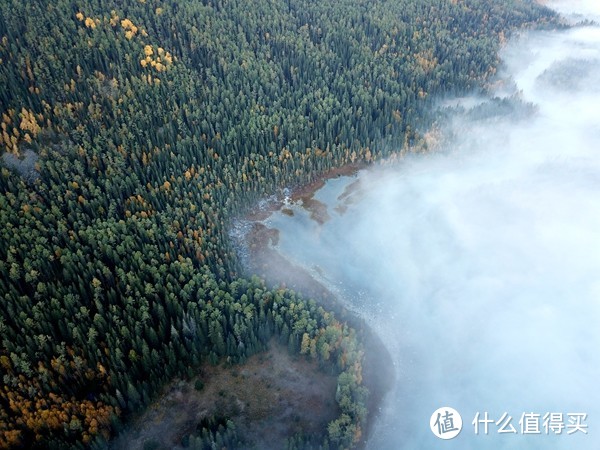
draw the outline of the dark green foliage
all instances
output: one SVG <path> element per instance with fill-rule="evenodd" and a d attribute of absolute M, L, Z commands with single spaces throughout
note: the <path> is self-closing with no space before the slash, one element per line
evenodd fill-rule
<path fill-rule="evenodd" d="M 236 449 L 251 448 L 240 439 L 238 435 L 233 422 L 227 419 L 221 418 L 215 418 L 204 422 L 198 426 L 198 430 L 193 434 L 185 437 L 182 443 L 184 448 L 192 450 L 209 450 L 226 448 L 229 449 Z"/>
<path fill-rule="evenodd" d="M 286 450 L 329 450 L 329 446 L 328 442 L 322 443 L 315 442 L 314 437 L 312 436 L 300 435 L 300 434 L 292 437 L 287 440 Z"/>
<path fill-rule="evenodd" d="M 107 438 L 119 412 L 123 418 L 147 404 L 159 387 L 176 375 L 188 375 L 203 361 L 217 362 L 223 356 L 236 363 L 261 350 L 274 334 L 293 351 L 309 354 L 342 373 L 337 396 L 344 415 L 329 427 L 332 448 L 351 446 L 365 420 L 364 393 L 360 379 L 360 353 L 354 334 L 313 303 L 302 301 L 293 292 L 268 290 L 260 280 L 239 279 L 239 266 L 226 234 L 231 218 L 243 213 L 258 197 L 287 185 L 309 181 L 327 169 L 357 160 L 372 161 L 414 142 L 430 95 L 463 91 L 494 74 L 501 31 L 552 19 L 549 11 L 530 2 L 469 0 L 312 1 L 300 0 L 214 1 L 79 1 L 5 0 L 0 5 L 0 100 L 2 151 L 27 155 L 36 165 L 35 174 L 10 155 L 0 173 L 0 328 L 3 387 L 0 396 L 0 446 L 74 447 Z M 38 400 L 56 406 L 58 397 L 72 408 L 68 424 L 56 407 L 51 420 L 39 416 Z M 228 443 L 230 428 L 205 437 Z"/>

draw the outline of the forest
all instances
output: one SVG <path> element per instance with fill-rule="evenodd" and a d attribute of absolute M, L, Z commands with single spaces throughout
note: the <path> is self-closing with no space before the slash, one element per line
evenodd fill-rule
<path fill-rule="evenodd" d="M 227 234 L 232 220 L 247 213 L 260 198 L 287 187 L 311 182 L 329 169 L 360 161 L 366 164 L 421 145 L 431 99 L 463 93 L 481 86 L 499 69 L 498 50 L 510 33 L 526 28 L 557 26 L 553 12 L 530 0 L 185 0 L 175 2 L 156 0 L 0 0 L 0 303 L 0 373 L 0 448 L 105 448 L 108 441 L 174 377 L 191 377 L 202 363 L 242 363 L 276 337 L 294 353 L 320 361 L 321 368 L 337 373 L 340 417 L 329 424 L 321 442 L 311 442 L 301 435 L 289 440 L 289 448 L 351 448 L 359 442 L 367 415 L 361 372 L 362 346 L 357 332 L 301 293 L 267 286 L 262 280 L 245 275 Z M 189 448 L 235 448 L 249 445 L 225 422 L 186 439 Z"/>

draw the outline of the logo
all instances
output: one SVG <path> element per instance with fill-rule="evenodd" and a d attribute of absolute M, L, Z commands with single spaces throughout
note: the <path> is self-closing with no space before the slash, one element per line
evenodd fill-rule
<path fill-rule="evenodd" d="M 440 439 L 447 440 L 452 439 L 458 435 L 462 428 L 462 419 L 458 411 L 450 407 L 443 407 L 436 410 L 432 415 L 430 419 L 430 427 L 433 434 Z"/>

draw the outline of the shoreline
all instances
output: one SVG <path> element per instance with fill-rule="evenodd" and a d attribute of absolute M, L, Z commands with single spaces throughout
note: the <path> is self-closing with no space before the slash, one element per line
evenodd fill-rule
<path fill-rule="evenodd" d="M 309 183 L 296 186 L 292 189 L 291 197 L 292 201 L 302 200 L 306 198 L 312 198 L 316 192 L 324 186 L 329 179 L 345 176 L 351 176 L 368 167 L 373 164 L 362 161 L 360 162 L 351 163 L 330 169 L 317 177 L 316 179 Z"/>
<path fill-rule="evenodd" d="M 373 430 L 385 398 L 393 387 L 397 374 L 390 354 L 380 338 L 364 319 L 346 308 L 335 294 L 310 274 L 307 270 L 292 263 L 282 256 L 273 246 L 277 245 L 280 230 L 269 228 L 262 223 L 270 214 L 285 207 L 285 202 L 272 202 L 267 208 L 247 214 L 243 219 L 251 226 L 241 243 L 247 248 L 249 258 L 244 270 L 249 275 L 257 275 L 264 279 L 269 288 L 288 288 L 300 293 L 305 299 L 314 299 L 318 305 L 335 314 L 336 318 L 354 328 L 364 347 L 363 366 L 363 384 L 369 391 L 367 406 L 368 413 L 364 436 L 356 447 L 364 448 Z M 310 183 L 294 187 L 290 196 L 293 202 L 300 200 L 306 205 L 310 205 L 314 195 L 330 179 L 342 176 L 350 176 L 367 167 L 367 163 L 353 163 L 329 170 Z"/>
<path fill-rule="evenodd" d="M 314 180 L 307 183 L 294 185 L 289 189 L 290 193 L 289 198 L 292 202 L 301 201 L 305 202 L 312 199 L 314 193 L 324 186 L 327 180 L 334 178 L 345 176 L 351 176 L 368 167 L 373 164 L 363 162 L 356 162 L 347 164 L 327 170 L 321 174 Z M 241 220 L 249 223 L 260 222 L 266 219 L 273 212 L 281 209 L 286 205 L 285 200 L 277 199 L 270 199 L 262 205 L 256 205 L 241 215 Z"/>

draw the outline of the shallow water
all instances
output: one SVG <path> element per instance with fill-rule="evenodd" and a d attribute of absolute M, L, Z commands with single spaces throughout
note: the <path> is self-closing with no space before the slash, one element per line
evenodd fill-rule
<path fill-rule="evenodd" d="M 293 205 L 294 216 L 276 212 L 264 223 L 280 230 L 279 251 L 290 260 L 305 267 L 340 296 L 345 303 L 369 321 L 391 352 L 398 372 L 394 390 L 389 394 L 368 444 L 369 449 L 600 449 L 600 234 L 600 27 L 586 26 L 562 32 L 532 33 L 510 44 L 503 53 L 506 83 L 496 95 L 510 95 L 521 90 L 521 100 L 536 104 L 536 113 L 518 116 L 500 113 L 484 119 L 476 112 L 457 112 L 448 119 L 445 132 L 459 137 L 432 155 L 408 157 L 394 166 L 361 171 L 357 176 L 330 180 L 314 197 L 327 205 L 331 219 L 320 226 L 300 205 Z M 433 412 L 444 405 L 455 408 L 462 415 L 463 429 L 456 438 L 444 442 L 434 436 L 428 423 Z M 487 412 L 495 422 L 506 412 L 516 433 L 498 433 L 501 424 L 490 423 L 488 434 L 476 434 L 472 419 Z M 578 19 L 600 13 L 600 7 L 590 2 L 553 2 L 564 13 L 580 8 Z M 562 413 L 563 431 L 558 435 L 543 426 L 545 413 Z M 524 412 L 539 424 L 539 434 L 524 434 L 537 428 L 519 424 Z M 585 413 L 584 431 L 574 431 L 572 413 Z M 487 98 L 462 103 L 470 106 L 490 103 Z"/>

